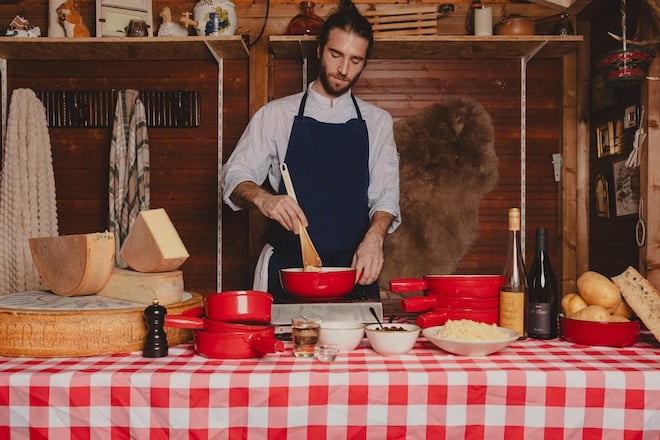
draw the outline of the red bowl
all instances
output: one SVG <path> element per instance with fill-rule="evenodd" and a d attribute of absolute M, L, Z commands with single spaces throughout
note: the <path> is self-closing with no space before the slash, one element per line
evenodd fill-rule
<path fill-rule="evenodd" d="M 306 272 L 301 268 L 288 268 L 280 270 L 280 280 L 284 291 L 293 296 L 311 302 L 318 302 L 329 301 L 339 299 L 345 296 L 352 291 L 356 283 L 356 270 L 351 268 L 341 267 L 323 267 L 320 272 Z"/>
<path fill-rule="evenodd" d="M 623 347 L 633 345 L 637 341 L 640 331 L 639 321 L 621 322 L 609 322 L 603 323 L 566 318 L 562 315 L 559 316 L 560 332 L 563 339 L 578 344 L 596 346 Z"/>

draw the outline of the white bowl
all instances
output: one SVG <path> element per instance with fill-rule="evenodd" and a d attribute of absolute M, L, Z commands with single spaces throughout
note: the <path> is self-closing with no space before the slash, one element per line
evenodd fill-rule
<path fill-rule="evenodd" d="M 322 320 L 319 335 L 319 344 L 334 344 L 338 345 L 341 352 L 346 352 L 354 350 L 361 342 L 364 336 L 364 324 L 354 321 L 328 321 Z"/>
<path fill-rule="evenodd" d="M 408 353 L 413 347 L 420 333 L 420 327 L 413 324 L 401 324 L 394 323 L 382 325 L 387 328 L 400 327 L 404 329 L 399 331 L 385 330 L 380 330 L 380 324 L 370 324 L 365 327 L 367 337 L 373 349 L 380 354 L 385 355 L 395 355 Z"/>
<path fill-rule="evenodd" d="M 503 339 L 489 340 L 474 340 L 445 338 L 439 337 L 438 333 L 442 330 L 443 326 L 434 326 L 423 329 L 422 334 L 431 342 L 438 347 L 448 352 L 459 355 L 468 356 L 485 356 L 501 350 L 506 347 L 512 342 L 518 339 L 518 335 L 516 331 L 508 328 L 499 327 L 497 328 L 507 335 Z"/>

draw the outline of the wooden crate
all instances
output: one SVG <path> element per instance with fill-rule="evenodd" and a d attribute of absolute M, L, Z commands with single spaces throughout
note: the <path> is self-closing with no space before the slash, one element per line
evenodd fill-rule
<path fill-rule="evenodd" d="M 401 35 L 431 35 L 437 33 L 437 24 L 438 16 L 437 7 L 433 6 L 422 7 L 404 8 L 365 11 L 362 13 L 372 25 L 374 34 Z"/>

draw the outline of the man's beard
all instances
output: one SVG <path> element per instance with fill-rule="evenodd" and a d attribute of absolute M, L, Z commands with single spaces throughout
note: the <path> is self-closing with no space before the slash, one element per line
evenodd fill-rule
<path fill-rule="evenodd" d="M 330 96 L 338 97 L 344 94 L 356 83 L 360 76 L 361 72 L 356 75 L 346 86 L 338 89 L 335 88 L 330 84 L 329 77 L 325 64 L 321 63 L 319 74 L 319 78 L 322 85 L 327 94 L 332 95 Z"/>

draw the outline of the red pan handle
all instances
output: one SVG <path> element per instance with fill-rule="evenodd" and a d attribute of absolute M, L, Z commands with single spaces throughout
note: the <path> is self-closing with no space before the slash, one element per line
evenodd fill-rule
<path fill-rule="evenodd" d="M 205 320 L 202 318 L 194 316 L 180 315 L 169 315 L 165 314 L 164 325 L 170 327 L 182 328 L 191 329 L 205 329 Z"/>
<path fill-rule="evenodd" d="M 447 313 L 443 311 L 432 311 L 419 315 L 416 319 L 417 325 L 423 328 L 444 325 L 449 318 Z"/>
<path fill-rule="evenodd" d="M 252 333 L 246 335 L 245 338 L 250 347 L 261 355 L 269 353 L 280 352 L 284 350 L 284 346 L 283 342 L 272 337 L 265 337 Z"/>
<path fill-rule="evenodd" d="M 411 292 L 424 290 L 428 290 L 428 285 L 427 281 L 423 279 L 407 278 L 403 278 L 397 279 L 390 280 L 390 290 L 393 292 Z"/>
<path fill-rule="evenodd" d="M 413 296 L 411 297 L 403 298 L 401 301 L 401 307 L 403 311 L 410 312 L 419 312 L 429 310 L 437 306 L 440 298 L 439 296 Z"/>

